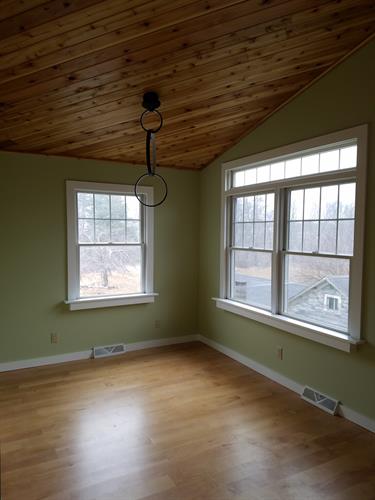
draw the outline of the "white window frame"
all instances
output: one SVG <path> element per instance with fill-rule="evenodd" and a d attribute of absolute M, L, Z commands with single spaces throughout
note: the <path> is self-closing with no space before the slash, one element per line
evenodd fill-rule
<path fill-rule="evenodd" d="M 220 263 L 220 295 L 213 298 L 219 308 L 280 329 L 299 336 L 348 352 L 363 341 L 361 337 L 361 313 L 363 256 L 367 153 L 367 124 L 302 141 L 228 162 L 222 164 Z M 305 186 L 310 179 L 312 185 L 316 183 L 356 180 L 356 194 L 354 248 L 350 269 L 348 334 L 317 326 L 276 313 L 274 306 L 271 312 L 238 302 L 229 298 L 230 274 L 229 252 L 230 240 L 230 204 L 233 197 L 243 195 L 272 191 L 276 193 L 285 192 L 285 188 Z M 357 167 L 343 170 L 331 171 L 300 177 L 290 178 L 247 186 L 231 187 L 232 172 L 267 162 L 275 162 L 289 156 L 317 152 L 323 148 L 343 145 L 354 138 L 357 142 Z M 282 273 L 281 259 L 283 258 L 282 233 L 276 222 L 274 234 L 275 248 L 272 264 L 272 287 L 277 287 L 277 283 L 283 283 L 281 278 L 274 280 L 275 273 Z M 281 213 L 285 205 L 277 195 L 274 221 L 282 220 L 285 228 L 285 214 Z M 277 294 L 273 293 L 273 297 L 282 295 L 280 289 Z"/>
<path fill-rule="evenodd" d="M 134 186 L 130 185 L 74 181 L 66 181 L 67 219 L 67 245 L 68 267 L 68 299 L 64 302 L 69 305 L 70 310 L 88 309 L 146 303 L 154 302 L 155 298 L 158 294 L 153 291 L 154 257 L 154 214 L 152 208 L 141 206 L 141 212 L 142 228 L 144 240 L 143 249 L 143 293 L 133 294 L 81 298 L 79 290 L 79 259 L 77 193 L 83 192 L 113 194 L 134 195 Z M 153 204 L 153 187 L 142 186 L 138 188 L 138 193 L 145 197 L 146 203 Z"/>
<path fill-rule="evenodd" d="M 341 307 L 341 298 L 339 295 L 325 294 L 324 297 L 324 303 L 326 310 L 331 311 L 340 311 Z M 337 300 L 337 309 L 331 309 L 329 306 L 329 299 L 334 299 L 336 302 Z"/>

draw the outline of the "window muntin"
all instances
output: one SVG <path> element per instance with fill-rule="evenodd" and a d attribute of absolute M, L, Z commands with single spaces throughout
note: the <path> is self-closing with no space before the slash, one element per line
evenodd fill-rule
<path fill-rule="evenodd" d="M 307 152 L 303 154 L 291 156 L 251 167 L 238 169 L 233 171 L 231 185 L 233 188 L 288 179 L 313 175 L 332 171 L 356 168 L 357 164 L 357 146 L 356 141 L 348 141 L 341 147 L 337 147 L 323 150 L 319 152 Z"/>
<path fill-rule="evenodd" d="M 243 270 L 245 266 L 237 266 L 234 273 L 234 251 L 266 251 L 249 247 L 247 242 L 243 243 L 243 248 L 233 247 L 234 239 L 233 198 L 255 196 L 263 193 L 268 189 L 275 193 L 274 241 L 275 246 L 271 252 L 271 307 L 264 307 L 269 313 L 264 312 L 264 322 L 278 326 L 285 322 L 285 329 L 305 336 L 302 327 L 290 322 L 293 318 L 299 319 L 298 324 L 303 326 L 318 335 L 335 330 L 355 339 L 360 339 L 362 262 L 366 148 L 367 126 L 362 126 L 274 150 L 274 154 L 260 153 L 248 158 L 227 162 L 223 168 L 223 193 L 224 207 L 222 221 L 225 239 L 222 249 L 222 263 L 220 275 L 221 293 L 217 306 L 259 320 L 262 316 L 259 306 L 254 305 L 255 299 L 249 301 L 245 296 L 245 285 L 239 270 Z M 297 259 L 302 257 L 319 259 L 321 273 L 328 266 L 333 286 L 346 289 L 347 299 L 334 289 L 323 294 L 323 309 L 338 316 L 343 309 L 342 320 L 339 325 L 337 319 L 324 322 L 323 329 L 318 329 L 319 323 L 313 318 L 298 317 L 287 302 L 286 277 L 288 270 L 291 276 L 298 267 Z M 290 192 L 306 190 L 319 187 L 319 206 L 307 196 L 305 214 L 290 217 L 289 210 Z M 300 177 L 276 176 L 275 164 L 283 165 L 284 173 L 286 161 L 301 157 Z M 336 303 L 331 308 L 327 307 L 324 295 L 336 295 L 340 298 L 337 310 Z M 232 305 L 232 301 L 249 303 L 255 309 L 247 308 L 241 312 L 241 307 Z M 243 172 L 243 182 L 235 185 L 235 174 Z M 289 243 L 292 223 L 294 231 L 294 250 Z M 263 182 L 268 175 L 268 168 L 260 170 L 260 177 L 255 169 L 269 165 L 269 182 Z M 289 173 L 297 166 L 289 163 Z M 324 154 L 332 151 L 339 151 L 333 155 Z M 339 266 L 334 266 L 334 259 L 340 262 Z M 327 164 L 336 164 L 335 170 Z M 231 299 L 224 308 L 225 299 Z M 305 232 L 305 246 L 302 237 Z M 232 292 L 237 285 L 238 292 Z M 307 277 L 311 287 L 311 277 Z M 308 283 L 303 284 L 307 289 Z"/>

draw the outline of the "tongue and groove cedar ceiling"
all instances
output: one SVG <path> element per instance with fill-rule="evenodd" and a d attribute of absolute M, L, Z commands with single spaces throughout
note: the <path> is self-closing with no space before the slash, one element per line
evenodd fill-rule
<path fill-rule="evenodd" d="M 104 0 L 0 0 L 0 149 L 12 151 L 120 161 L 144 165 L 145 135 L 139 124 L 142 95 L 146 90 L 155 90 L 160 94 L 164 126 L 157 136 L 158 160 L 159 165 L 199 169 L 206 165 L 304 88 L 371 38 L 375 30 L 375 0 Z"/>

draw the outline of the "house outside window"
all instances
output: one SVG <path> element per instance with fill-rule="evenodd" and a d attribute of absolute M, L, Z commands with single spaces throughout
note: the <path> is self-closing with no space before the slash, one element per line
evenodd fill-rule
<path fill-rule="evenodd" d="M 68 274 L 68 299 L 71 309 L 79 309 L 150 302 L 154 301 L 153 280 L 153 210 L 142 206 L 134 195 L 133 186 L 112 184 L 103 184 L 88 182 L 67 181 Z M 152 187 L 143 187 L 140 193 L 148 203 L 152 202 Z"/>
<path fill-rule="evenodd" d="M 364 222 L 364 204 L 367 126 L 362 126 L 223 164 L 222 216 L 221 279 L 220 297 L 216 299 L 218 307 L 345 350 L 360 340 L 362 257 Z"/>

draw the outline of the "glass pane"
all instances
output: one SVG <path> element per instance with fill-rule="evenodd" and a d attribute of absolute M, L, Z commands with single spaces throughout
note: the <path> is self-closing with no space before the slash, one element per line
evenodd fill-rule
<path fill-rule="evenodd" d="M 125 196 L 123 195 L 111 195 L 111 218 L 114 219 L 125 219 Z"/>
<path fill-rule="evenodd" d="M 253 221 L 254 219 L 254 196 L 244 197 L 244 220 L 247 221 Z"/>
<path fill-rule="evenodd" d="M 338 189 L 338 185 L 333 186 L 325 186 L 321 188 L 321 212 L 320 219 L 337 219 L 337 211 Z"/>
<path fill-rule="evenodd" d="M 339 259 L 323 257 L 287 255 L 285 265 L 285 295 L 284 312 L 290 316 L 325 327 L 343 331 L 347 331 L 348 325 L 349 280 L 349 261 L 345 259 Z M 338 297 L 339 308 L 336 310 L 330 308 L 326 296 Z"/>
<path fill-rule="evenodd" d="M 318 252 L 318 235 L 319 225 L 318 221 L 304 221 L 303 238 L 303 251 L 308 252 Z"/>
<path fill-rule="evenodd" d="M 340 149 L 340 169 L 353 168 L 357 167 L 357 145 L 356 145 Z"/>
<path fill-rule="evenodd" d="M 301 158 L 294 158 L 296 159 L 292 159 L 285 162 L 285 178 L 287 178 L 296 177 L 301 175 Z"/>
<path fill-rule="evenodd" d="M 290 251 L 295 251 L 297 252 L 302 251 L 302 222 L 290 222 L 289 225 L 289 245 L 288 247 Z"/>
<path fill-rule="evenodd" d="M 305 190 L 304 213 L 304 220 L 310 220 L 319 219 L 319 210 L 320 192 L 320 188 L 310 188 Z"/>
<path fill-rule="evenodd" d="M 293 190 L 290 194 L 290 202 L 289 219 L 292 220 L 302 220 L 303 218 L 303 197 L 304 191 L 302 190 Z"/>
<path fill-rule="evenodd" d="M 134 196 L 126 196 L 126 218 L 129 219 L 140 219 L 140 204 L 136 197 Z"/>
<path fill-rule="evenodd" d="M 337 253 L 343 255 L 353 255 L 354 231 L 354 220 L 343 220 L 338 222 L 338 244 Z"/>
<path fill-rule="evenodd" d="M 77 193 L 78 216 L 78 218 L 93 218 L 94 216 L 93 194 L 89 193 Z"/>
<path fill-rule="evenodd" d="M 302 175 L 311 175 L 319 172 L 319 154 L 316 154 L 312 155 L 306 156 L 302 158 Z"/>
<path fill-rule="evenodd" d="M 268 165 L 264 165 L 266 166 L 257 167 L 256 171 L 257 179 L 257 183 L 259 183 L 268 182 L 270 179 L 270 166 Z"/>
<path fill-rule="evenodd" d="M 109 219 L 110 217 L 110 210 L 109 195 L 105 194 L 96 194 L 94 195 L 95 205 L 95 218 L 102 219 Z"/>
<path fill-rule="evenodd" d="M 127 221 L 126 224 L 126 239 L 127 243 L 139 243 L 140 241 L 140 222 L 136 221 Z"/>
<path fill-rule="evenodd" d="M 258 221 L 264 221 L 265 219 L 265 203 L 266 199 L 265 195 L 256 195 L 255 198 L 255 220 Z"/>
<path fill-rule="evenodd" d="M 337 149 L 338 150 L 328 151 L 320 154 L 320 172 L 335 170 L 339 168 L 339 150 Z"/>
<path fill-rule="evenodd" d="M 234 262 L 234 266 L 232 284 L 232 298 L 239 301 L 258 307 L 265 309 L 271 309 L 271 253 L 251 251 L 247 251 L 235 250 L 233 258 Z"/>
<path fill-rule="evenodd" d="M 266 225 L 266 237 L 265 248 L 271 250 L 273 249 L 273 226 L 274 226 L 273 222 L 267 222 Z"/>
<path fill-rule="evenodd" d="M 142 292 L 141 277 L 141 248 L 137 246 L 133 247 L 119 246 L 81 246 L 80 251 L 80 297 L 127 294 Z"/>
<path fill-rule="evenodd" d="M 271 180 L 275 180 L 284 179 L 285 174 L 284 170 L 285 164 L 285 162 L 275 162 L 270 165 L 271 172 L 270 175 Z"/>
<path fill-rule="evenodd" d="M 235 221 L 237 222 L 241 222 L 243 221 L 244 213 L 244 209 L 243 211 L 244 204 L 243 200 L 244 200 L 241 196 L 240 198 L 236 198 L 234 199 L 235 209 Z"/>
<path fill-rule="evenodd" d="M 255 223 L 254 226 L 254 248 L 257 248 L 264 249 L 265 241 L 265 223 Z"/>
<path fill-rule="evenodd" d="M 319 251 L 322 253 L 336 253 L 336 235 L 337 225 L 336 221 L 320 221 L 320 232 Z"/>
<path fill-rule="evenodd" d="M 339 197 L 340 201 L 339 206 L 339 218 L 354 218 L 355 214 L 355 191 L 356 187 L 355 183 L 350 183 L 348 184 L 344 184 L 340 185 L 340 192 Z"/>
<path fill-rule="evenodd" d="M 241 247 L 243 247 L 243 226 L 245 226 L 241 223 L 235 223 L 234 226 L 234 246 Z"/>
<path fill-rule="evenodd" d="M 244 226 L 244 237 L 243 246 L 249 248 L 249 247 L 253 247 L 253 240 L 254 224 L 252 223 L 245 223 Z"/>
<path fill-rule="evenodd" d="M 94 242 L 94 220 L 86 219 L 80 219 L 78 222 L 78 239 L 79 243 L 89 243 Z"/>
<path fill-rule="evenodd" d="M 110 221 L 108 220 L 95 220 L 95 241 L 98 242 L 110 242 Z"/>
<path fill-rule="evenodd" d="M 256 168 L 253 168 L 245 170 L 245 185 L 249 185 L 257 183 L 256 182 Z"/>
<path fill-rule="evenodd" d="M 244 171 L 238 171 L 233 173 L 233 187 L 239 187 L 245 185 L 244 176 Z"/>
<path fill-rule="evenodd" d="M 274 193 L 271 193 L 266 195 L 266 220 L 269 221 L 273 221 L 274 219 L 274 210 L 275 198 Z"/>
<path fill-rule="evenodd" d="M 111 223 L 111 241 L 114 243 L 124 243 L 125 241 L 125 221 L 123 220 L 112 220 Z"/>

